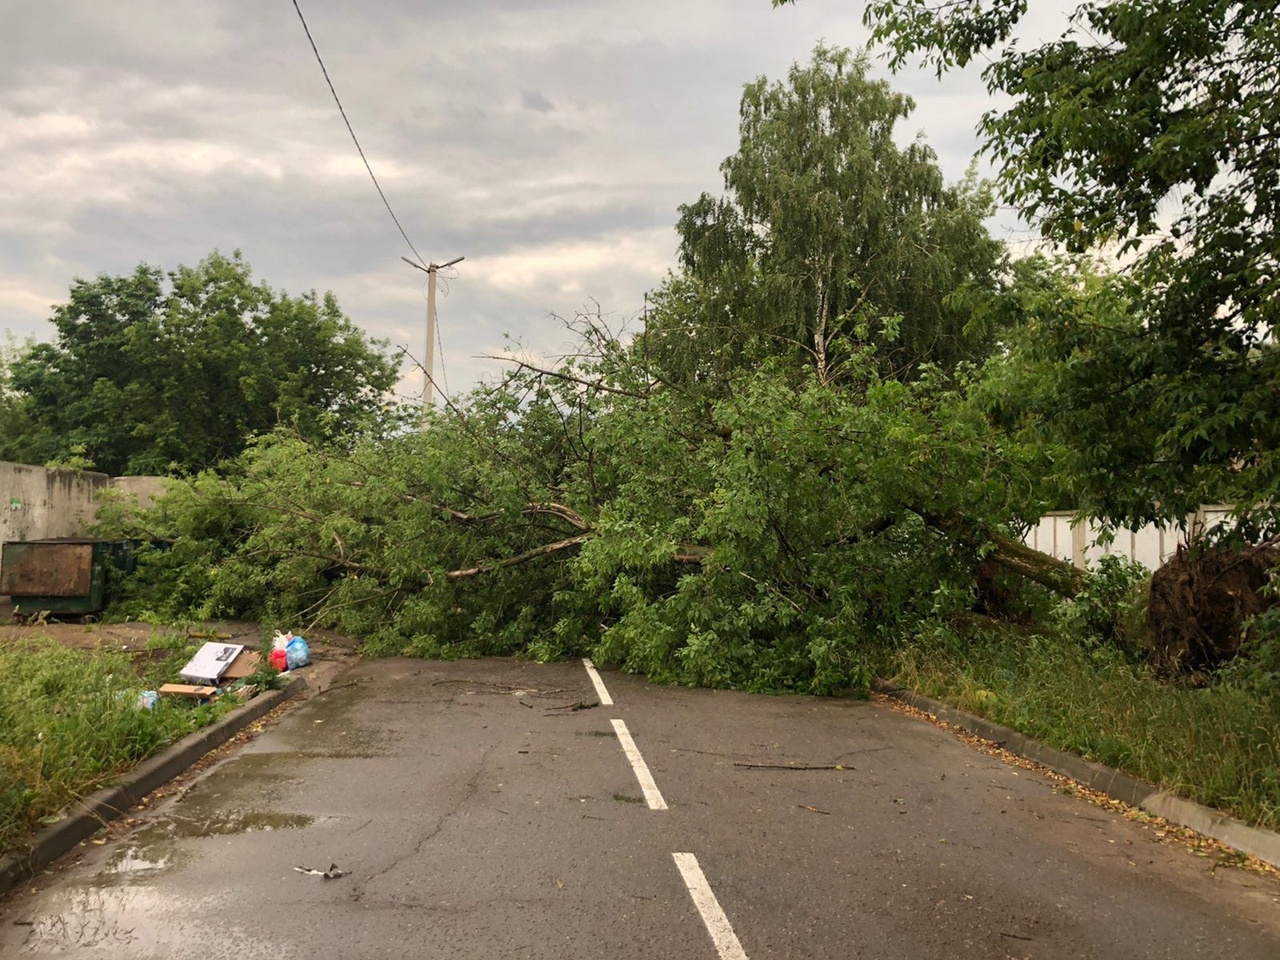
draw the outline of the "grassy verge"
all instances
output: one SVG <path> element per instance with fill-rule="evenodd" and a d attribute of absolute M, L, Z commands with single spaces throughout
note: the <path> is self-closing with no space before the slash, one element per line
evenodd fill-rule
<path fill-rule="evenodd" d="M 58 811 L 172 742 L 209 723 L 236 705 L 231 702 L 200 705 L 192 701 L 163 700 L 150 710 L 138 706 L 138 693 L 173 679 L 188 655 L 186 638 L 159 637 L 144 654 L 72 649 L 41 638 L 0 645 L 0 856 L 22 848 L 35 828 L 57 819 Z"/>
<path fill-rule="evenodd" d="M 1023 732 L 1052 745 L 1123 770 L 1261 827 L 1280 830 L 1280 696 L 1258 694 L 1225 683 L 1199 688 L 1161 682 L 1110 647 L 1089 648 L 1067 638 L 1011 633 L 997 635 L 941 636 L 899 652 L 895 663 L 896 683 Z"/>

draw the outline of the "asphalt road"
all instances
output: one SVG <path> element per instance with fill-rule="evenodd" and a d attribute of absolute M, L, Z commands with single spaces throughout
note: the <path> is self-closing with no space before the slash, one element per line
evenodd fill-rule
<path fill-rule="evenodd" d="M 582 663 L 386 661 L 362 663 L 331 691 L 291 710 L 274 728 L 147 815 L 150 821 L 117 842 L 85 846 L 80 861 L 36 880 L 36 887 L 0 905 L 0 957 L 81 954 L 98 958 L 571 958 L 753 960 L 768 958 L 1220 958 L 1270 960 L 1280 957 L 1280 885 L 1271 878 L 1212 864 L 1093 804 L 1057 791 L 1050 781 L 973 750 L 946 732 L 877 703 L 773 697 L 659 687 L 605 671 L 606 704 Z M 345 874 L 330 880 L 294 868 L 326 870 L 332 864 Z"/>

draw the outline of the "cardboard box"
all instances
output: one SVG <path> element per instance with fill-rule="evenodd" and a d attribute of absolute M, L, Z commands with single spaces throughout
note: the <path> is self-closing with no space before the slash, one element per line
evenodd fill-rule
<path fill-rule="evenodd" d="M 218 691 L 217 687 L 180 684 L 163 684 L 159 689 L 159 694 L 163 696 L 177 696 L 201 699 L 208 699 L 217 695 Z"/>
<path fill-rule="evenodd" d="M 191 683 L 216 685 L 244 649 L 244 645 L 238 645 L 219 642 L 210 642 L 204 644 L 196 654 L 180 672 L 180 676 Z"/>
<path fill-rule="evenodd" d="M 259 652 L 244 650 L 236 657 L 222 674 L 220 679 L 225 682 L 230 682 L 246 678 L 257 672 L 260 667 L 261 658 Z"/>

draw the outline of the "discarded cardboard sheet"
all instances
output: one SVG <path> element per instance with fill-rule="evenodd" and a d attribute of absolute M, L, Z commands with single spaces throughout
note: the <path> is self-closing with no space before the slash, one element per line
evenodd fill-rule
<path fill-rule="evenodd" d="M 229 644 L 218 642 L 210 642 L 204 644 L 196 654 L 179 673 L 182 678 L 195 684 L 216 684 L 244 650 L 244 645 Z"/>
<path fill-rule="evenodd" d="M 243 679 L 257 672 L 260 666 L 260 653 L 253 651 L 245 650 L 240 653 L 231 663 L 222 674 L 220 678 L 223 681 L 233 681 Z"/>
<path fill-rule="evenodd" d="M 202 699 L 207 699 L 217 695 L 218 691 L 216 687 L 169 683 L 162 685 L 158 691 L 161 696 L 178 696 Z"/>

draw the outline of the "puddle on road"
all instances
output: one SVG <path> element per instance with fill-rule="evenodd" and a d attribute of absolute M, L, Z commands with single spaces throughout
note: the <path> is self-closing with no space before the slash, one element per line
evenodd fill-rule
<path fill-rule="evenodd" d="M 200 838 L 227 836 L 254 832 L 296 829 L 308 826 L 322 819 L 307 815 L 260 811 L 223 811 L 214 816 L 199 817 L 171 814 L 145 827 L 122 841 L 90 883 L 94 887 L 121 885 L 145 884 L 169 868 L 189 859 L 193 851 L 180 845 L 180 841 Z"/>
<path fill-rule="evenodd" d="M 0 928 L 0 956 L 9 956 L 19 951 L 24 954 L 68 953 L 84 950 L 106 950 L 111 957 L 127 947 L 128 955 L 155 956 L 166 943 L 188 945 L 219 934 L 185 915 L 207 909 L 217 898 L 173 895 L 160 885 L 91 884 L 68 890 L 46 901 L 44 911 Z"/>
<path fill-rule="evenodd" d="M 111 855 L 105 866 L 98 876 L 105 881 L 141 879 L 158 872 L 174 864 L 178 858 L 172 844 L 149 843 L 143 842 L 139 839 L 131 840 Z"/>
<path fill-rule="evenodd" d="M 301 828 L 314 823 L 317 818 L 311 815 L 256 811 L 219 811 L 209 816 L 193 816 L 186 812 L 181 815 L 171 815 L 141 830 L 134 839 L 135 843 L 144 846 L 162 841 L 233 835 L 251 832 Z"/>

